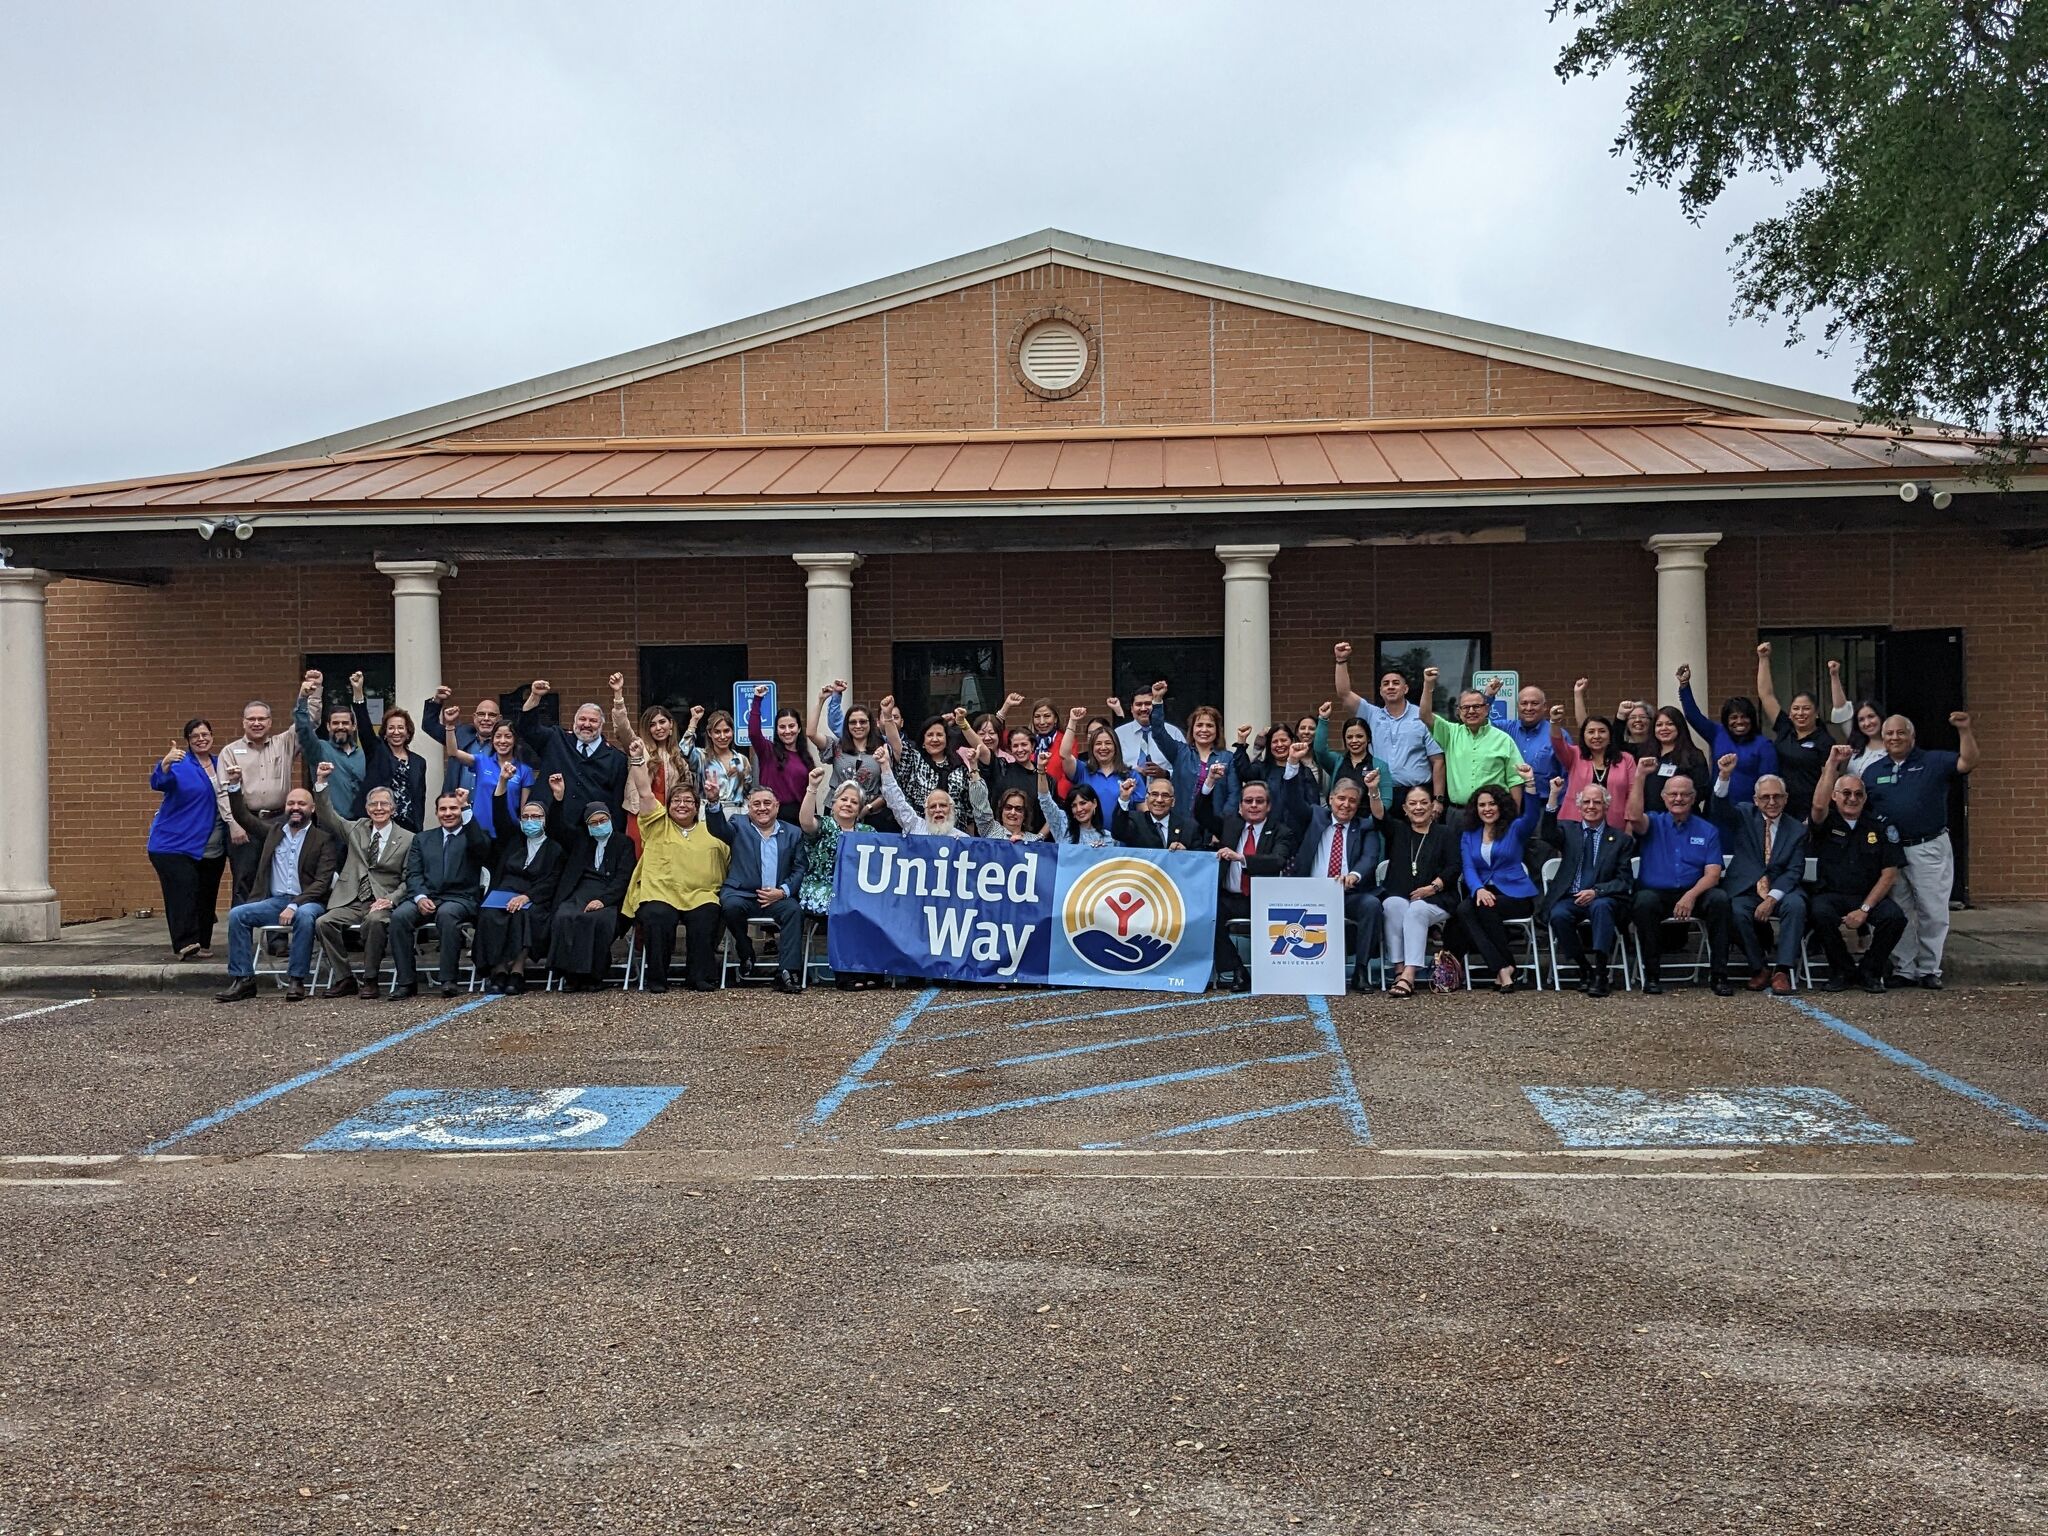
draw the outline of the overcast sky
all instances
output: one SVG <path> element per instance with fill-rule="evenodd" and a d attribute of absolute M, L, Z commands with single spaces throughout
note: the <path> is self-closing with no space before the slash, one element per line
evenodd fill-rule
<path fill-rule="evenodd" d="M 1551 66 L 1567 35 L 1537 0 L 1325 5 L 1160 3 L 636 5 L 576 4 L 14 4 L 0 41 L 0 491 L 208 466 L 688 332 L 1048 227 L 1834 394 L 1849 394 L 1853 357 L 1785 348 L 1783 327 L 1732 321 L 1727 240 L 1779 201 L 1767 182 L 1738 189 L 1703 227 L 1688 226 L 1668 193 L 1630 194 L 1627 166 L 1610 155 L 1626 82 L 1559 84 Z"/>

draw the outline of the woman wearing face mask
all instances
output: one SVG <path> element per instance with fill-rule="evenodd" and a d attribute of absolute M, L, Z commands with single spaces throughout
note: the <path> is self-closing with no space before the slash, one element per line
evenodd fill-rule
<path fill-rule="evenodd" d="M 1763 719 L 1773 737 L 1779 775 L 1785 782 L 1792 807 L 1809 808 L 1835 739 L 1821 720 L 1818 699 L 1805 690 L 1794 695 L 1789 706 L 1781 709 L 1775 689 L 1771 666 L 1772 646 L 1766 642 L 1758 644 L 1757 684 Z"/>
<path fill-rule="evenodd" d="M 1429 785 L 1415 785 L 1405 792 L 1387 844 L 1387 875 L 1380 888 L 1388 963 L 1398 968 L 1390 990 L 1391 996 L 1406 997 L 1414 994 L 1419 970 L 1432 964 L 1428 941 L 1432 929 L 1443 927 L 1456 903 L 1461 866 L 1458 838 L 1437 819 L 1434 796 Z"/>
<path fill-rule="evenodd" d="M 585 835 L 571 845 L 562 868 L 550 934 L 550 967 L 572 993 L 602 988 L 619 923 L 620 913 L 636 863 L 630 839 L 615 835 L 610 807 L 601 800 L 585 805 L 582 824 Z"/>
<path fill-rule="evenodd" d="M 643 749 L 629 754 L 628 795 L 638 791 L 642 856 L 634 866 L 621 909 L 622 916 L 637 923 L 645 950 L 644 985 L 647 992 L 666 993 L 679 925 L 686 937 L 685 965 L 689 988 L 695 991 L 716 991 L 722 920 L 718 896 L 730 863 L 730 846 L 699 821 L 700 801 L 695 784 L 679 780 L 671 783 L 665 800 L 657 801 L 652 792 L 652 763 Z"/>
<path fill-rule="evenodd" d="M 690 765 L 696 775 L 703 806 L 721 806 L 733 821 L 744 819 L 746 799 L 754 784 L 753 768 L 745 754 L 735 748 L 736 732 L 731 715 L 725 710 L 713 710 L 704 724 L 704 746 L 698 748 L 694 728 L 685 732 Z"/>
<path fill-rule="evenodd" d="M 1777 754 L 1770 741 L 1760 733 L 1757 705 L 1747 697 L 1733 696 L 1723 703 L 1718 724 L 1706 717 L 1699 707 L 1690 688 L 1691 667 L 1682 665 L 1677 672 L 1681 705 L 1689 724 L 1707 746 L 1707 755 L 1714 759 L 1733 754 L 1737 761 L 1724 804 L 1735 805 L 1753 803 L 1756 778 L 1778 772 Z"/>
<path fill-rule="evenodd" d="M 551 941 L 550 921 L 563 859 L 561 847 L 548 835 L 544 805 L 521 787 L 507 791 L 513 780 L 501 773 L 494 782 L 488 820 L 497 828 L 490 857 L 491 889 L 478 913 L 472 956 L 478 970 L 488 975 L 487 991 L 511 996 L 525 991 L 527 963 L 545 964 Z M 486 824 L 485 809 L 478 809 L 478 825 Z M 515 730 L 506 722 L 494 734 Z"/>
<path fill-rule="evenodd" d="M 1551 706 L 1551 734 L 1553 751 L 1567 775 L 1566 801 L 1572 804 L 1587 785 L 1596 784 L 1607 789 L 1609 797 L 1608 824 L 1618 831 L 1625 827 L 1627 795 L 1636 769 L 1635 759 L 1615 746 L 1613 722 L 1598 716 L 1589 716 L 1581 722 L 1576 745 L 1565 735 L 1562 705 Z"/>
<path fill-rule="evenodd" d="M 420 832 L 424 813 L 431 809 L 424 759 L 409 750 L 416 731 L 412 716 L 403 708 L 387 708 L 380 727 L 374 725 L 362 694 L 359 673 L 351 678 L 355 693 L 353 707 L 367 756 L 363 790 L 380 787 L 389 788 L 395 801 L 395 820 L 409 831 Z"/>
<path fill-rule="evenodd" d="M 818 758 L 803 733 L 803 723 L 796 709 L 786 707 L 777 711 L 772 740 L 765 730 L 762 718 L 767 692 L 766 684 L 757 686 L 747 711 L 748 735 L 753 749 L 757 784 L 769 788 L 777 797 L 779 818 L 792 825 L 797 824 L 799 810 L 812 769 L 818 766 Z"/>
<path fill-rule="evenodd" d="M 469 770 L 475 787 L 470 801 L 475 819 L 487 835 L 496 839 L 504 830 L 503 812 L 506 805 L 517 806 L 521 796 L 535 783 L 536 775 L 520 749 L 517 730 L 511 721 L 503 720 L 493 730 L 487 754 L 472 753 L 459 745 L 451 731 L 447 753 Z"/>
<path fill-rule="evenodd" d="M 163 797 L 150 825 L 147 844 L 148 857 L 159 877 L 172 948 L 178 961 L 210 956 L 220 881 L 226 858 L 226 825 L 223 820 L 223 794 L 210 721 L 195 717 L 184 725 L 181 745 L 173 745 L 150 771 L 150 787 Z"/>

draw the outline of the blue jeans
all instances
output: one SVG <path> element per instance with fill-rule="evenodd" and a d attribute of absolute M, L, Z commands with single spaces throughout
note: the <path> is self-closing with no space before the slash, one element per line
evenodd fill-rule
<path fill-rule="evenodd" d="M 1619 898 L 1598 896 L 1585 908 L 1578 907 L 1570 896 L 1560 896 L 1549 911 L 1548 921 L 1553 937 L 1565 963 L 1576 968 L 1585 964 L 1585 952 L 1579 940 L 1578 925 L 1581 919 L 1589 924 L 1593 951 L 1611 959 L 1616 946 L 1618 922 L 1622 908 Z"/>
<path fill-rule="evenodd" d="M 273 897 L 236 905 L 229 914 L 228 974 L 237 979 L 254 975 L 254 935 L 257 928 L 275 925 L 284 909 L 297 905 L 292 923 L 288 967 L 290 976 L 303 980 L 309 977 L 315 936 L 314 924 L 325 909 L 317 902 L 300 903 L 294 897 Z"/>

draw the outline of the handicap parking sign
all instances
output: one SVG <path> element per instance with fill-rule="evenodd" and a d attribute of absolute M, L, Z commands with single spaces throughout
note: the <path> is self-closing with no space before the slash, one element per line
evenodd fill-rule
<path fill-rule="evenodd" d="M 523 1090 L 399 1090 L 306 1145 L 308 1152 L 397 1150 L 422 1151 L 612 1150 L 623 1146 L 685 1091 L 682 1086 L 613 1086 Z"/>
<path fill-rule="evenodd" d="M 1912 1139 L 1868 1118 L 1847 1100 L 1825 1089 L 1802 1086 L 1700 1089 L 1672 1096 L 1619 1087 L 1527 1086 L 1522 1091 L 1567 1148 L 1646 1148 L 1700 1146 L 1909 1145 Z"/>

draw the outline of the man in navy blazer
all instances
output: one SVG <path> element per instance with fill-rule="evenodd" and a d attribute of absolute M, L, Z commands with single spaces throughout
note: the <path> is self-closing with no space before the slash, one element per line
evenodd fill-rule
<path fill-rule="evenodd" d="M 1376 821 L 1359 815 L 1361 796 L 1357 780 L 1346 778 L 1335 782 L 1325 803 L 1311 813 L 1303 837 L 1292 853 L 1286 873 L 1295 877 L 1336 877 L 1344 888 L 1344 915 L 1356 934 L 1353 968 L 1353 984 L 1363 991 L 1369 961 L 1378 955 L 1382 912 L 1378 889 L 1378 866 L 1383 856 L 1383 843 Z M 1377 791 L 1378 770 L 1369 770 L 1369 781 Z"/>
<path fill-rule="evenodd" d="M 731 858 L 719 902 L 745 974 L 754 973 L 755 954 L 748 928 L 748 919 L 771 919 L 777 926 L 777 991 L 794 993 L 800 990 L 802 912 L 796 899 L 802 876 L 801 857 L 803 835 L 797 826 L 779 820 L 779 805 L 772 790 L 758 786 L 747 796 L 745 821 L 735 825 L 715 803 L 704 818 L 711 831 L 731 848 Z"/>
<path fill-rule="evenodd" d="M 1732 806 L 1726 813 L 1729 862 L 1725 883 L 1731 892 L 1735 933 L 1751 970 L 1750 991 L 1769 989 L 1783 996 L 1792 990 L 1791 973 L 1800 960 L 1807 920 L 1807 899 L 1801 886 L 1808 849 L 1806 820 L 1788 813 L 1788 791 L 1784 780 L 1773 773 L 1757 778 L 1753 803 Z M 1715 792 L 1721 799 L 1732 776 L 1732 757 L 1723 757 Z M 1778 926 L 1772 959 L 1767 965 L 1764 946 L 1772 941 L 1768 922 L 1775 916 Z"/>
<path fill-rule="evenodd" d="M 1580 989 L 1595 998 L 1609 995 L 1609 961 L 1617 943 L 1620 925 L 1630 908 L 1633 883 L 1631 862 L 1636 850 L 1635 838 L 1608 825 L 1609 797 L 1604 786 L 1588 783 L 1576 798 L 1579 821 L 1559 821 L 1557 805 L 1565 780 L 1555 778 L 1550 802 L 1540 832 L 1542 841 L 1559 850 L 1559 865 L 1538 901 L 1538 912 L 1545 920 L 1562 961 L 1577 969 Z M 1578 927 L 1583 921 L 1591 931 L 1591 954 L 1583 946 Z"/>

